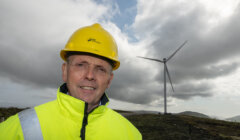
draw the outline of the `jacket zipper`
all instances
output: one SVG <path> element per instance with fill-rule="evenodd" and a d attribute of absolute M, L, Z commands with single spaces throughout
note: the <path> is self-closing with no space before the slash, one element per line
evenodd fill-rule
<path fill-rule="evenodd" d="M 92 109 L 88 114 L 87 110 L 88 112 L 88 103 L 85 102 L 84 115 L 83 119 L 82 126 L 80 134 L 81 140 L 85 140 L 86 128 L 86 127 L 88 123 L 88 115 L 92 112 L 97 108 L 100 106 L 98 106 Z"/>
<path fill-rule="evenodd" d="M 85 103 L 84 114 L 82 125 L 81 132 L 80 131 L 80 136 L 82 140 L 85 140 L 86 126 L 88 123 L 88 111 L 87 113 L 88 107 L 88 103 Z"/>

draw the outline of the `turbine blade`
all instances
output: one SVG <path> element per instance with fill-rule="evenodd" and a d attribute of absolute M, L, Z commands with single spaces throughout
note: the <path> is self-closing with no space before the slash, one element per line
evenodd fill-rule
<path fill-rule="evenodd" d="M 151 60 L 159 62 L 162 62 L 163 64 L 163 61 L 158 59 L 149 58 L 145 57 L 137 56 L 137 57 L 145 59 Z"/>
<path fill-rule="evenodd" d="M 168 57 L 166 61 L 170 60 L 184 45 L 188 42 L 187 40 L 174 52 L 169 58 Z"/>
<path fill-rule="evenodd" d="M 167 65 L 165 63 L 166 67 L 166 71 L 171 85 L 173 91 L 174 93 L 174 90 L 171 79 L 170 74 L 168 70 Z"/>

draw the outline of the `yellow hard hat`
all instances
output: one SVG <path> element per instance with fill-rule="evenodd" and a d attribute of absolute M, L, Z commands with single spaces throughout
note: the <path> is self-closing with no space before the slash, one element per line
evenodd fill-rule
<path fill-rule="evenodd" d="M 69 52 L 79 52 L 88 53 L 103 57 L 108 59 L 114 62 L 113 70 L 115 70 L 120 66 L 120 62 L 118 58 L 118 51 L 117 46 L 113 37 L 107 31 L 102 28 L 100 24 L 97 23 L 90 26 L 87 26 L 79 29 L 75 32 L 72 35 L 63 50 L 61 50 L 60 55 L 63 60 L 66 61 L 66 53 Z"/>

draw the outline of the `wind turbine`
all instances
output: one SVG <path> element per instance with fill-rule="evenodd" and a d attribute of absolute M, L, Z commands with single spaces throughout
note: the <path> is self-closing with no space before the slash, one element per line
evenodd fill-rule
<path fill-rule="evenodd" d="M 164 64 L 164 114 L 168 113 L 167 112 L 167 103 L 166 88 L 166 73 L 168 76 L 168 78 L 170 82 L 173 92 L 174 92 L 174 90 L 170 76 L 167 66 L 166 62 L 167 63 L 180 49 L 188 42 L 186 40 L 174 53 L 167 58 L 163 58 L 163 60 L 156 59 L 144 57 L 138 56 L 140 58 L 146 59 L 154 61 L 160 62 Z"/>

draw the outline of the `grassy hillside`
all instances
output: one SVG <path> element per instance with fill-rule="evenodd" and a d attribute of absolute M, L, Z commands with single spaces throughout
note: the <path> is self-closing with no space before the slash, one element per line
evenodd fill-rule
<path fill-rule="evenodd" d="M 179 115 L 162 115 L 146 114 L 144 115 L 131 115 L 126 117 L 139 129 L 143 136 L 143 140 L 199 140 L 240 140 L 240 123 L 236 123 L 204 118 L 200 118 L 191 116 Z"/>
<path fill-rule="evenodd" d="M 177 113 L 180 115 L 184 115 L 197 117 L 204 118 L 210 118 L 210 117 L 204 114 L 196 112 L 188 111 L 184 111 L 186 112 Z"/>
<path fill-rule="evenodd" d="M 2 118 L 6 119 L 10 116 L 11 116 L 25 109 L 14 108 L 12 107 L 10 108 L 0 108 L 0 123 L 2 120 L 1 121 Z"/>
<path fill-rule="evenodd" d="M 157 114 L 148 114 L 128 115 L 132 112 L 124 111 L 117 111 L 124 114 L 125 114 L 128 119 L 139 129 L 143 136 L 143 140 L 240 140 L 240 123 L 223 121 L 206 118 L 201 118 L 192 116 L 182 115 L 173 115 L 169 114 L 165 115 Z M 0 118 L 3 117 L 6 119 L 8 117 L 15 114 L 24 109 L 10 108 L 6 109 L 0 108 Z"/>

